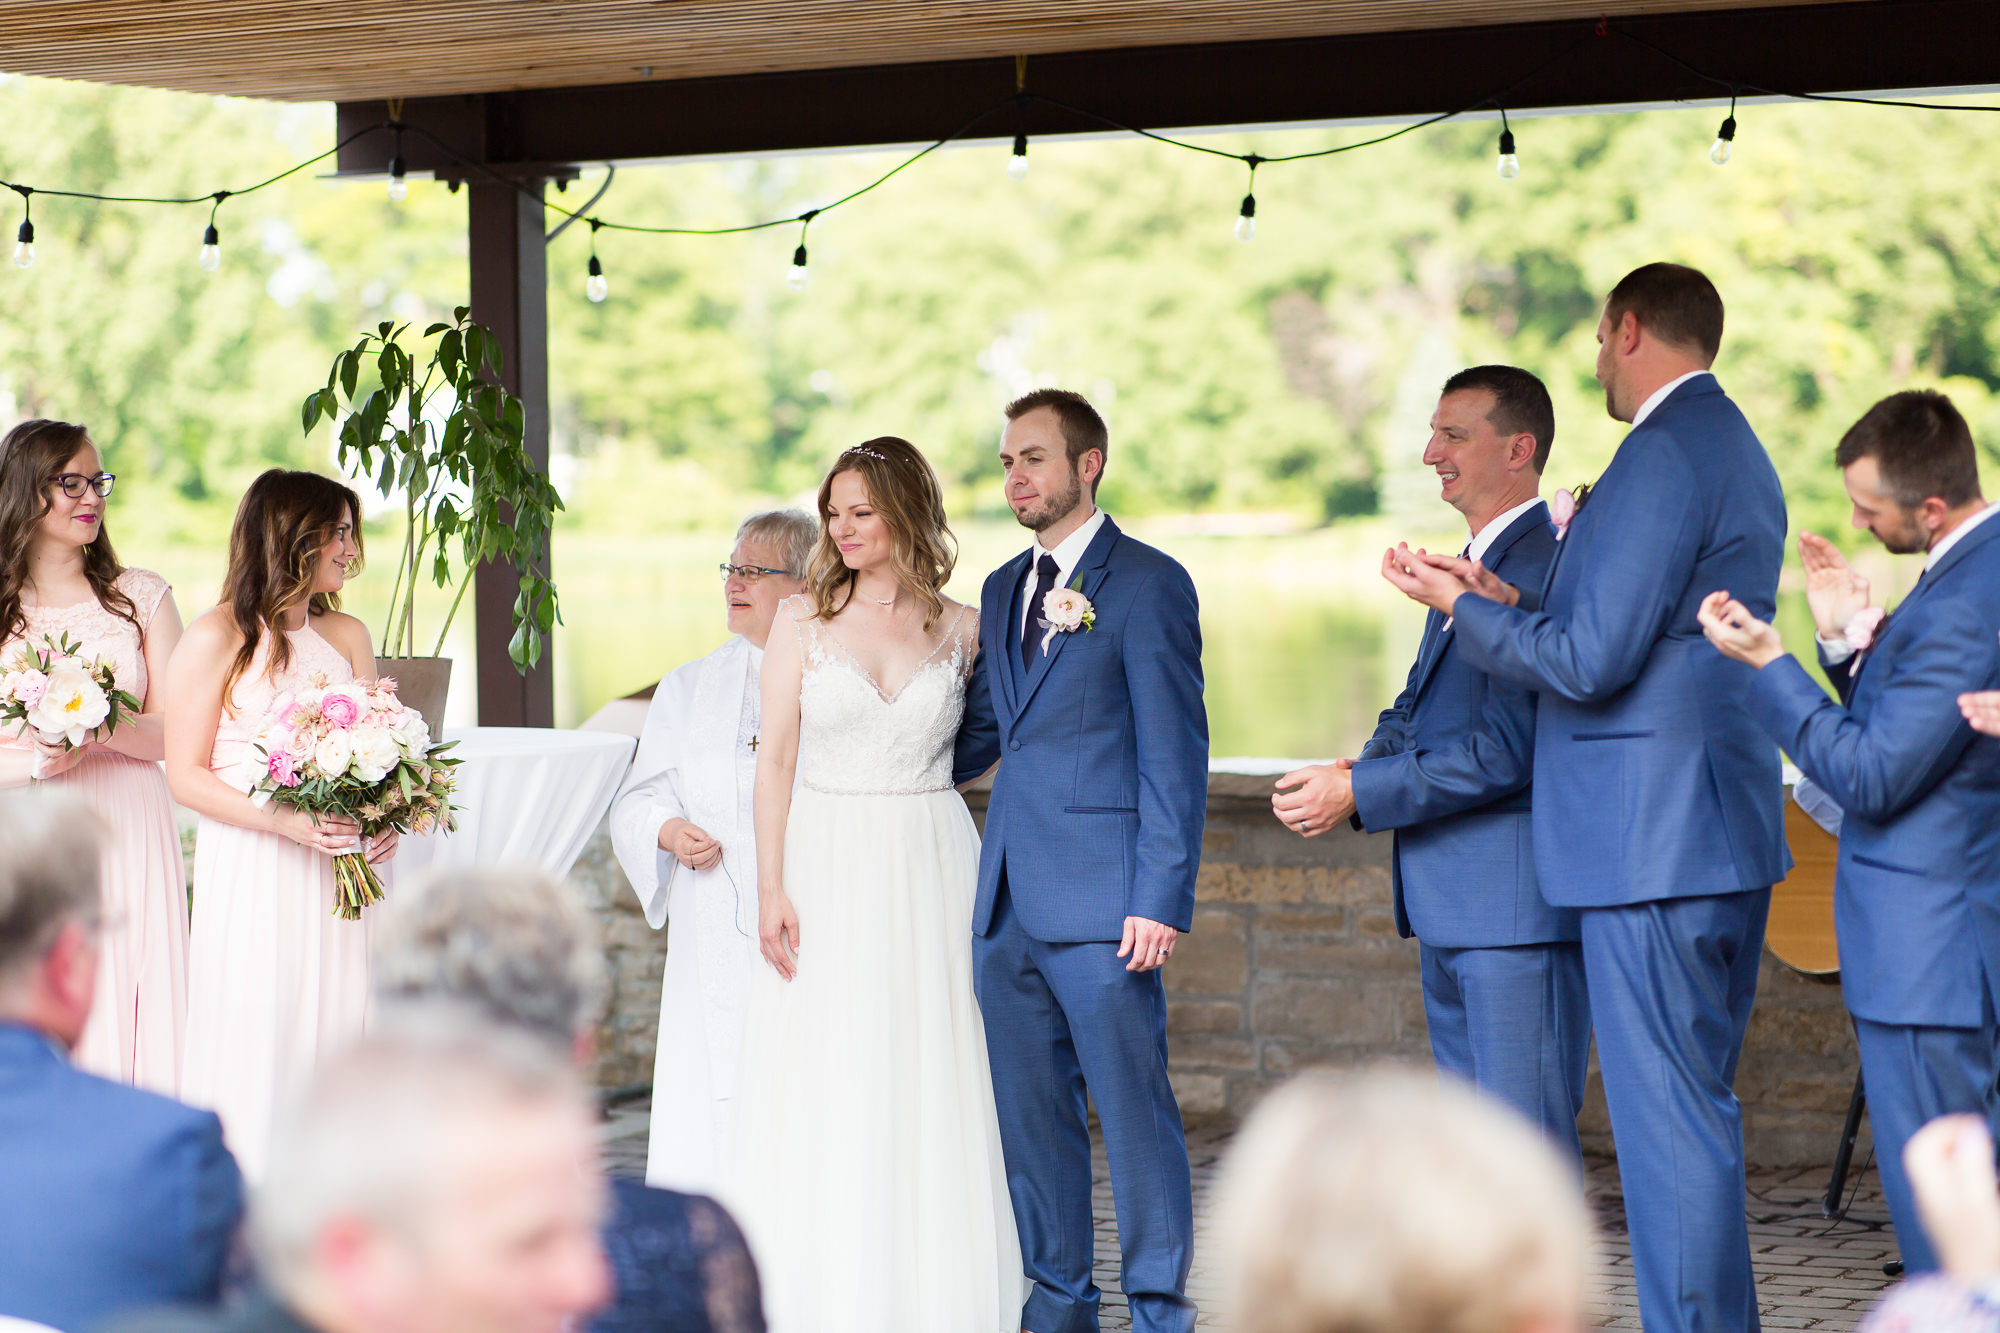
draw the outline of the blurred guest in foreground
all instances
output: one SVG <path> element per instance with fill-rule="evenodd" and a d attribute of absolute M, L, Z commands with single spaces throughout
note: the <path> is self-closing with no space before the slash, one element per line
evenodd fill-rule
<path fill-rule="evenodd" d="M 1479 1098 L 1462 1085 L 1409 1073 L 1381 1072 L 1346 1076 L 1306 1075 L 1270 1095 L 1255 1111 L 1229 1151 L 1218 1187 L 1214 1233 L 1224 1246 L 1221 1271 L 1239 1333 L 1574 1333 L 1583 1326 L 1583 1284 L 1592 1244 L 1592 1224 L 1571 1172 L 1550 1142 L 1508 1108 Z"/>
<path fill-rule="evenodd" d="M 1993 1333 L 2000 1328 L 2000 1182 L 1996 1182 L 1993 1141 L 1985 1120 L 1977 1116 L 1958 1113 L 1931 1121 L 1910 1138 L 1902 1155 L 1904 1168 L 1940 1271 L 1918 1276 L 1893 1288 L 1861 1324 L 1860 1333 Z"/>
<path fill-rule="evenodd" d="M 163 772 L 165 670 L 182 632 L 182 620 L 166 581 L 156 573 L 120 564 L 105 525 L 114 476 L 104 471 L 98 449 L 83 425 L 40 419 L 23 422 L 0 439 L 0 675 L 20 648 L 43 649 L 45 638 L 77 640 L 86 658 L 111 660 L 117 687 L 140 701 L 141 711 L 107 734 L 101 727 L 73 749 L 39 740 L 34 733 L 0 735 L 0 787 L 38 779 L 56 782 L 88 802 L 112 832 L 103 850 L 104 927 L 92 1019 L 72 1055 L 80 1068 L 169 1095 L 178 1093 L 187 1000 L 188 904 L 172 804 Z"/>
<path fill-rule="evenodd" d="M 1843 811 L 1834 894 L 1842 989 L 1856 1032 L 1884 1192 L 1908 1272 L 1935 1268 L 1903 1170 L 1901 1147 L 1925 1122 L 1952 1112 L 1994 1115 L 2000 1062 L 2000 966 L 1980 945 L 2000 873 L 2000 841 L 1992 833 L 2000 807 L 2000 742 L 1974 734 L 1956 704 L 1963 693 L 2000 687 L 2000 523 L 1981 495 L 1976 450 L 1968 424 L 1945 395 L 1907 390 L 1877 402 L 1842 438 L 1835 455 L 1853 506 L 1853 521 L 1895 554 L 1925 553 L 1924 574 L 1890 617 L 1869 608 L 1866 580 L 1826 573 L 1824 565 L 1845 560 L 1823 539 L 1801 538 L 1822 665 L 1845 703 L 1837 705 L 1786 650 L 1778 631 L 1725 590 L 1711 591 L 1698 612 L 1705 634 L 1724 655 L 1756 668 L 1745 700 L 1752 718 Z"/>
<path fill-rule="evenodd" d="M 649 1143 L 648 1184 L 691 1190 L 714 1189 L 732 1150 L 737 1067 L 753 969 L 759 961 L 756 851 L 750 811 L 761 728 L 759 681 L 764 649 L 781 601 L 802 591 L 818 524 L 798 510 L 757 513 L 742 524 L 721 574 L 728 629 L 734 637 L 710 654 L 674 669 L 657 686 L 632 767 L 609 817 L 614 847 L 651 927 L 658 930 L 672 915 L 671 942 L 664 969 Z"/>
<path fill-rule="evenodd" d="M 215 1115 L 81 1072 L 68 1062 L 90 1015 L 99 962 L 101 826 L 73 795 L 0 793 L 0 1313 L 76 1332 L 124 1311 L 164 1302 L 213 1302 L 242 1210 L 242 1183 Z"/>
<path fill-rule="evenodd" d="M 322 1065 L 303 1098 L 275 1121 L 250 1227 L 265 1287 L 222 1313 L 165 1311 L 121 1323 L 127 1333 L 558 1333 L 608 1298 L 611 1287 L 597 1236 L 604 1205 L 589 1102 L 566 1063 L 529 1038 L 442 1009 L 404 1017 L 393 1034 L 363 1039 Z"/>
<path fill-rule="evenodd" d="M 539 1042 L 587 1070 L 593 1054 L 593 1024 L 606 988 L 596 925 L 563 887 L 536 870 L 483 868 L 440 871 L 401 888 L 379 927 L 374 968 L 378 1021 L 393 1032 L 408 1013 L 422 1016 L 439 1003 L 456 1004 Z M 764 1333 L 757 1271 L 741 1233 L 724 1208 L 707 1198 L 613 1179 L 614 1212 L 602 1239 L 614 1272 L 617 1299 L 593 1321 L 595 1333 Z"/>

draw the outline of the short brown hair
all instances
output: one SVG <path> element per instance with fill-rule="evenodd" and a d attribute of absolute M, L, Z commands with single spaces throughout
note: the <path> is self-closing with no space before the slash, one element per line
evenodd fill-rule
<path fill-rule="evenodd" d="M 1440 396 L 1465 391 L 1486 391 L 1493 395 L 1496 403 L 1486 418 L 1499 434 L 1509 437 L 1525 432 L 1535 439 L 1533 466 L 1538 476 L 1545 472 L 1553 441 L 1555 422 L 1552 402 L 1545 386 L 1534 374 L 1514 366 L 1496 365 L 1475 366 L 1456 373 L 1446 381 Z"/>
<path fill-rule="evenodd" d="M 1638 323 L 1655 337 L 1672 345 L 1699 352 L 1705 364 L 1712 365 L 1719 352 L 1724 328 L 1724 305 L 1713 283 L 1698 269 L 1660 261 L 1633 270 L 1615 286 L 1606 302 L 1605 317 L 1615 329 L 1627 312 L 1635 316 Z"/>
<path fill-rule="evenodd" d="M 1836 450 L 1835 461 L 1843 469 L 1864 457 L 1875 458 L 1885 490 L 1906 511 L 1935 496 L 1953 510 L 1981 496 L 1976 449 L 1967 422 L 1945 394 L 1932 390 L 1911 390 L 1890 395 L 1874 405 L 1844 434 Z"/>
<path fill-rule="evenodd" d="M 1109 444 L 1107 426 L 1099 413 L 1080 393 L 1056 388 L 1042 388 L 1017 398 L 1007 405 L 1005 412 L 1006 420 L 1013 421 L 1034 410 L 1047 407 L 1056 413 L 1071 470 L 1078 468 L 1082 455 L 1094 449 L 1100 453 L 1100 475 L 1091 483 L 1092 499 L 1108 461 Z"/>

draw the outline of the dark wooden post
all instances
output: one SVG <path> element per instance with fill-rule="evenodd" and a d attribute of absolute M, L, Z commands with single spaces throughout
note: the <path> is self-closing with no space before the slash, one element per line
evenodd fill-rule
<path fill-rule="evenodd" d="M 522 190 L 476 175 L 467 181 L 471 317 L 495 331 L 504 353 L 503 386 L 524 404 L 527 449 L 537 465 L 547 469 L 549 457 L 546 260 L 544 235 L 543 178 L 526 179 Z M 554 727 L 553 647 L 545 640 L 540 664 L 523 678 L 507 655 L 520 574 L 511 566 L 489 562 L 478 569 L 474 591 L 479 725 Z"/>

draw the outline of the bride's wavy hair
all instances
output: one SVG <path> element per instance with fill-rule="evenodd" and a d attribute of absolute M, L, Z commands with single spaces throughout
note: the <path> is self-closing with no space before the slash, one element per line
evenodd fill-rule
<path fill-rule="evenodd" d="M 266 632 L 273 632 L 269 670 L 274 676 L 290 662 L 290 640 L 277 631 L 289 613 L 305 605 L 310 616 L 339 609 L 339 594 L 311 592 L 322 549 L 331 542 L 344 517 L 352 524 L 357 555 L 362 552 L 361 503 L 355 491 L 338 481 L 316 473 L 273 468 L 257 477 L 243 496 L 235 516 L 220 600 L 243 638 L 223 685 L 222 697 L 227 704 L 237 681 L 247 671 Z"/>
<path fill-rule="evenodd" d="M 892 569 L 899 582 L 925 605 L 924 631 L 929 634 L 943 614 L 942 587 L 948 582 L 957 559 L 957 546 L 946 519 L 941 484 L 933 468 L 917 448 L 899 437 L 879 437 L 845 451 L 829 470 L 818 491 L 819 534 L 809 566 L 807 584 L 817 618 L 825 620 L 838 613 L 852 597 L 856 572 L 847 567 L 830 532 L 830 493 L 833 480 L 843 472 L 859 472 L 871 504 L 890 531 L 892 542 Z"/>
<path fill-rule="evenodd" d="M 38 419 L 21 422 L 0 439 L 0 643 L 27 627 L 21 594 L 28 581 L 29 558 L 36 532 L 53 507 L 53 480 L 82 447 L 94 444 L 85 426 L 56 420 Z M 83 550 L 83 572 L 100 606 L 134 625 L 145 637 L 131 600 L 114 584 L 124 567 L 117 561 L 101 507 L 96 536 Z"/>

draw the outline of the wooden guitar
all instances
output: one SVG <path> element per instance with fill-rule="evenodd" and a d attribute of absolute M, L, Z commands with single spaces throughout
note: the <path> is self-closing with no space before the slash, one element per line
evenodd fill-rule
<path fill-rule="evenodd" d="M 1786 879 L 1773 887 L 1765 944 L 1780 961 L 1800 972 L 1830 981 L 1838 980 L 1839 968 L 1834 912 L 1834 884 L 1839 840 L 1824 830 L 1792 799 L 1788 788 L 1784 804 L 1785 832 L 1796 865 Z"/>

